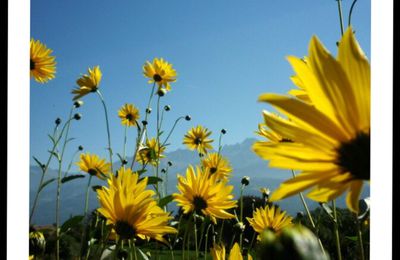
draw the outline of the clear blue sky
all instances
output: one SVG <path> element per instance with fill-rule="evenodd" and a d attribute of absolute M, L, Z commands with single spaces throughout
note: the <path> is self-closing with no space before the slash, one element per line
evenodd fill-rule
<path fill-rule="evenodd" d="M 172 1 L 77 1 L 31 0 L 31 36 L 43 42 L 54 51 L 57 63 L 56 77 L 47 84 L 42 85 L 31 80 L 30 153 L 45 162 L 50 144 L 47 134 L 51 132 L 56 118 L 60 117 L 65 121 L 72 104 L 71 90 L 76 86 L 76 79 L 90 67 L 99 65 L 104 75 L 100 87 L 108 105 L 114 153 L 122 151 L 124 129 L 117 115 L 118 109 L 126 102 L 135 104 L 140 110 L 143 117 L 151 87 L 142 74 L 142 66 L 146 60 L 161 57 L 172 63 L 178 74 L 178 81 L 172 84 L 172 91 L 162 99 L 162 106 L 169 104 L 173 107 L 165 116 L 165 125 L 169 128 L 178 116 L 189 114 L 193 117 L 191 122 L 181 121 L 171 139 L 170 151 L 181 148 L 183 135 L 190 127 L 201 124 L 213 131 L 212 137 L 217 141 L 220 129 L 225 128 L 229 131 L 224 138 L 224 144 L 233 144 L 255 136 L 254 131 L 262 120 L 261 111 L 268 106 L 257 102 L 258 95 L 267 92 L 285 93 L 294 86 L 289 79 L 293 72 L 285 57 L 289 55 L 306 56 L 311 35 L 317 35 L 332 53 L 336 54 L 336 42 L 341 38 L 336 0 L 297 0 L 275 1 L 270 0 L 242 1 L 234 0 Z M 83 145 L 86 151 L 94 152 L 108 159 L 105 122 L 101 103 L 96 95 L 91 94 L 82 98 L 85 103 L 80 110 L 83 116 L 81 121 L 73 123 L 69 136 L 78 138 L 71 142 L 66 154 L 68 160 L 78 145 Z M 357 38 L 366 54 L 370 58 L 370 1 L 357 1 L 352 17 L 352 22 Z M 132 129 L 128 129 L 128 155 L 132 155 L 136 131 Z M 343 13 L 346 25 L 352 1 L 343 0 Z"/>

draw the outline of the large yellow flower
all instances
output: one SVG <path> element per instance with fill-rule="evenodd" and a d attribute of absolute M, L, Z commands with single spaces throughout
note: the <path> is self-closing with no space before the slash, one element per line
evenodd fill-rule
<path fill-rule="evenodd" d="M 208 169 L 211 175 L 216 175 L 216 179 L 219 180 L 224 179 L 228 179 L 229 176 L 232 171 L 232 169 L 230 165 L 228 160 L 217 153 L 209 153 L 205 158 L 201 160 L 201 163 L 204 168 Z"/>
<path fill-rule="evenodd" d="M 313 187 L 313 189 L 307 196 L 315 201 L 325 202 L 333 199 L 348 191 L 346 201 L 350 210 L 358 213 L 358 202 L 364 180 L 370 180 L 370 65 L 354 36 L 350 27 L 341 39 L 337 58 L 332 57 L 315 36 L 311 39 L 307 64 L 298 58 L 292 57 L 288 58 L 297 75 L 301 80 L 312 104 L 294 98 L 273 94 L 264 94 L 258 99 L 269 103 L 289 117 L 291 121 L 273 117 L 265 110 L 264 115 L 266 125 L 273 131 L 294 141 L 293 143 L 282 142 L 278 143 L 264 142 L 257 142 L 253 147 L 255 152 L 264 159 L 270 160 L 270 166 L 289 169 L 302 170 L 301 174 L 294 178 L 283 183 L 272 195 L 270 199 L 274 201 L 284 198 Z"/>
<path fill-rule="evenodd" d="M 263 208 L 257 208 L 253 213 L 253 218 L 246 218 L 255 231 L 259 234 L 266 230 L 271 230 L 278 233 L 284 228 L 292 225 L 292 218 L 287 215 L 285 211 L 281 212 L 280 208 L 275 207 L 275 205 L 270 206 L 268 205 Z"/>
<path fill-rule="evenodd" d="M 225 260 L 226 258 L 226 253 L 225 246 L 223 245 L 214 244 L 213 248 L 210 249 L 211 257 L 212 255 L 213 260 Z M 229 255 L 228 260 L 242 260 L 244 259 L 241 253 L 240 247 L 238 243 L 235 243 L 230 251 Z M 248 256 L 247 260 L 251 260 L 253 259 L 249 253 Z"/>
<path fill-rule="evenodd" d="M 143 72 L 144 76 L 150 79 L 148 83 L 157 83 L 159 88 L 163 88 L 164 87 L 167 91 L 171 91 L 170 82 L 175 82 L 177 74 L 175 70 L 172 68 L 172 64 L 169 63 L 161 58 L 160 59 L 156 58 L 155 57 L 153 61 L 151 64 L 148 60 L 146 63 L 143 67 Z"/>
<path fill-rule="evenodd" d="M 101 159 L 95 154 L 91 154 L 87 153 L 85 154 L 81 154 L 80 157 L 80 161 L 76 163 L 80 168 L 80 170 L 88 173 L 93 176 L 97 176 L 98 178 L 103 179 L 107 178 L 111 173 L 111 165 L 110 163 L 106 163 L 106 159 Z"/>
<path fill-rule="evenodd" d="M 211 135 L 211 131 L 210 130 L 209 132 L 207 128 L 204 128 L 200 125 L 197 126 L 192 128 L 185 134 L 183 142 L 190 150 L 195 150 L 196 148 L 199 153 L 205 154 L 207 153 L 207 149 L 211 149 L 213 148 L 211 144 L 213 140 L 207 138 Z"/>
<path fill-rule="evenodd" d="M 30 39 L 30 76 L 34 78 L 37 82 L 41 83 L 45 83 L 54 78 L 55 78 L 56 66 L 55 57 L 50 55 L 53 51 L 47 47 L 38 40 Z"/>
<path fill-rule="evenodd" d="M 226 179 L 216 183 L 216 175 L 210 175 L 209 170 L 202 171 L 200 167 L 196 167 L 196 172 L 192 166 L 189 166 L 186 172 L 186 178 L 178 174 L 178 183 L 177 187 L 180 193 L 174 193 L 173 196 L 178 205 L 182 207 L 185 214 L 195 212 L 210 217 L 213 222 L 216 223 L 216 218 L 223 219 L 230 219 L 236 217 L 225 210 L 227 210 L 236 207 L 236 201 L 231 199 L 234 197 L 231 193 L 233 189 L 233 186 L 226 186 Z"/>
<path fill-rule="evenodd" d="M 155 137 L 151 139 L 147 139 L 146 141 L 146 145 L 144 147 L 140 148 L 136 156 L 136 160 L 140 163 L 143 164 L 147 164 L 149 163 L 155 166 L 157 165 L 159 160 L 157 160 L 157 156 L 160 159 L 165 157 L 165 155 L 163 154 L 165 150 L 165 146 L 159 147 L 159 145 Z"/>
<path fill-rule="evenodd" d="M 125 104 L 125 105 L 121 107 L 122 108 L 118 111 L 118 115 L 121 119 L 121 123 L 126 126 L 135 126 L 137 123 L 138 118 L 139 120 L 139 110 L 132 104 Z"/>
<path fill-rule="evenodd" d="M 88 68 L 88 74 L 85 74 L 80 77 L 76 82 L 77 83 L 79 87 L 75 88 L 72 92 L 72 94 L 75 94 L 73 100 L 76 100 L 92 92 L 96 92 L 98 88 L 101 81 L 102 75 L 102 73 L 99 67 L 100 66 L 96 66 L 91 69 L 92 68 Z"/>
<path fill-rule="evenodd" d="M 168 226 L 168 221 L 173 218 L 161 209 L 154 198 L 155 192 L 151 190 L 146 190 L 148 178 L 146 177 L 140 181 L 138 173 L 133 173 L 129 168 L 125 170 L 122 166 L 118 171 L 118 177 L 112 176 L 108 181 L 108 187 L 103 187 L 97 191 L 99 201 L 101 206 L 97 211 L 107 219 L 107 224 L 112 226 L 115 233 L 122 239 L 130 239 L 136 237 L 143 239 L 154 239 L 167 243 L 163 236 L 164 235 L 178 232 L 172 227 Z"/>

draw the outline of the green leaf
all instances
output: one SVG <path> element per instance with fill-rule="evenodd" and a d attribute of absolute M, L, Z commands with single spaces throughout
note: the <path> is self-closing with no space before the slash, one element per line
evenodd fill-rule
<path fill-rule="evenodd" d="M 120 160 L 123 165 L 123 163 L 124 159 L 122 157 L 119 153 L 116 153 Z"/>
<path fill-rule="evenodd" d="M 53 144 L 54 146 L 56 142 L 53 137 L 49 134 L 48 133 L 48 137 L 49 137 Z"/>
<path fill-rule="evenodd" d="M 56 180 L 56 178 L 52 178 L 48 180 L 43 183 L 42 184 L 39 189 L 38 192 L 41 192 L 42 189 L 49 184 L 55 180 Z"/>
<path fill-rule="evenodd" d="M 43 165 L 36 157 L 32 156 L 35 161 L 42 170 L 43 168 L 42 167 Z"/>
<path fill-rule="evenodd" d="M 64 222 L 60 229 L 61 233 L 66 232 L 71 228 L 79 224 L 80 224 L 84 217 L 85 216 L 79 215 L 78 215 L 71 218 Z"/>
<path fill-rule="evenodd" d="M 78 174 L 76 175 L 72 175 L 62 178 L 61 183 L 65 183 L 78 178 L 84 178 L 85 176 L 86 175 Z"/>
<path fill-rule="evenodd" d="M 102 189 L 102 186 L 100 185 L 94 185 L 93 187 L 92 185 L 92 189 L 95 193 L 98 189 Z"/>
<path fill-rule="evenodd" d="M 345 236 L 346 238 L 350 240 L 355 242 L 358 241 L 358 237 L 356 236 Z"/>
<path fill-rule="evenodd" d="M 137 172 L 139 175 L 139 176 L 147 172 L 147 170 L 145 169 L 140 169 L 142 170 L 138 170 Z"/>
<path fill-rule="evenodd" d="M 66 144 L 67 143 L 71 141 L 77 139 L 75 138 L 68 138 L 70 139 L 66 140 Z"/>
<path fill-rule="evenodd" d="M 160 182 L 164 181 L 160 178 L 152 176 L 148 177 L 146 178 L 148 178 L 148 182 L 147 185 L 150 185 L 155 184 L 159 182 Z M 145 177 L 141 178 L 140 177 L 139 181 L 143 180 Z"/>
<path fill-rule="evenodd" d="M 173 196 L 172 195 L 168 195 L 164 197 L 165 198 L 160 199 L 158 203 L 161 208 L 165 206 L 173 200 Z"/>
<path fill-rule="evenodd" d="M 148 254 L 147 256 L 140 248 L 136 247 L 135 247 L 137 251 L 138 251 L 140 255 L 143 260 L 149 260 Z"/>
<path fill-rule="evenodd" d="M 164 132 L 165 131 L 160 131 L 159 134 L 160 137 Z"/>
<path fill-rule="evenodd" d="M 49 150 L 48 152 L 57 158 L 58 162 L 59 161 L 61 160 L 60 155 L 56 152 L 51 151 Z"/>

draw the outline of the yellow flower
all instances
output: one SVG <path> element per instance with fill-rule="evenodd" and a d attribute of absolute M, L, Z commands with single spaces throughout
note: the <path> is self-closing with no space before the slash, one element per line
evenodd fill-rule
<path fill-rule="evenodd" d="M 210 252 L 212 256 L 213 260 L 225 260 L 226 258 L 225 246 L 223 245 L 214 244 L 213 248 L 210 249 Z M 232 248 L 229 254 L 228 260 L 243 260 L 243 257 L 241 253 L 240 247 L 238 243 L 235 243 Z M 252 258 L 250 254 L 248 254 L 248 260 L 252 260 Z"/>
<path fill-rule="evenodd" d="M 118 112 L 118 116 L 122 119 L 121 120 L 122 125 L 129 126 L 135 126 L 137 123 L 138 118 L 139 120 L 139 110 L 132 104 L 124 104 L 126 105 L 122 106 Z"/>
<path fill-rule="evenodd" d="M 172 64 L 169 63 L 161 58 L 160 59 L 156 58 L 155 57 L 153 61 L 151 64 L 148 60 L 146 63 L 143 67 L 143 72 L 144 76 L 150 79 L 148 83 L 157 83 L 159 88 L 163 88 L 163 87 L 168 91 L 172 90 L 169 83 L 171 82 L 175 82 L 177 74 L 175 70 L 172 68 Z"/>
<path fill-rule="evenodd" d="M 257 208 L 253 213 L 253 218 L 246 218 L 255 231 L 259 234 L 266 230 L 271 230 L 278 233 L 284 228 L 292 225 L 292 218 L 287 215 L 285 211 L 281 212 L 280 208 L 276 207 L 274 205 L 270 206 L 268 205 L 263 208 Z"/>
<path fill-rule="evenodd" d="M 134 237 L 138 237 L 142 239 L 153 239 L 167 243 L 162 235 L 177 233 L 175 228 L 168 226 L 168 221 L 173 218 L 161 209 L 154 198 L 155 192 L 151 190 L 146 190 L 148 178 L 146 177 L 140 181 L 138 173 L 133 173 L 129 168 L 125 170 L 122 166 L 118 171 L 118 177 L 112 175 L 108 182 L 108 187 L 103 187 L 97 191 L 98 198 L 101 206 L 97 211 L 107 219 L 107 225 L 112 225 L 112 228 L 121 239 L 130 239 Z"/>
<path fill-rule="evenodd" d="M 76 82 L 77 83 L 79 87 L 74 89 L 71 94 L 75 94 L 73 100 L 76 100 L 92 92 L 96 92 L 98 88 L 101 81 L 102 75 L 102 73 L 99 67 L 100 66 L 96 66 L 91 69 L 92 68 L 88 68 L 88 74 L 85 74 L 80 77 Z"/>
<path fill-rule="evenodd" d="M 35 80 L 40 83 L 45 83 L 54 78 L 55 78 L 56 66 L 55 57 L 50 55 L 53 51 L 47 47 L 38 40 L 30 39 L 30 77 L 34 77 Z"/>
<path fill-rule="evenodd" d="M 288 92 L 288 94 L 292 95 L 305 102 L 310 103 L 311 103 L 311 101 L 305 89 L 304 84 L 302 80 L 302 78 L 297 75 L 293 75 L 292 77 L 291 75 L 291 79 L 294 85 L 295 85 L 299 88 L 295 89 L 293 89 Z M 307 64 L 307 59 L 306 57 L 300 60 L 303 61 L 306 66 Z"/>
<path fill-rule="evenodd" d="M 291 121 L 273 117 L 265 110 L 264 115 L 266 125 L 275 132 L 296 142 L 290 143 L 273 143 L 257 142 L 253 147 L 254 151 L 261 157 L 270 161 L 270 166 L 303 171 L 298 176 L 283 183 L 272 195 L 270 200 L 275 201 L 296 194 L 312 187 L 312 191 L 307 196 L 312 199 L 323 203 L 336 198 L 348 190 L 346 201 L 348 208 L 354 212 L 358 212 L 358 203 L 364 180 L 370 181 L 370 65 L 354 36 L 350 27 L 341 39 L 337 58 L 332 57 L 315 36 L 311 39 L 307 64 L 295 57 L 288 57 L 289 61 L 303 84 L 312 104 L 306 103 L 294 98 L 273 94 L 264 94 L 259 97 L 260 101 L 268 102 L 291 119 Z"/>
<path fill-rule="evenodd" d="M 213 148 L 210 143 L 214 142 L 213 141 L 212 139 L 207 138 L 211 135 L 211 131 L 210 130 L 209 132 L 207 128 L 204 128 L 200 125 L 197 126 L 192 128 L 185 134 L 183 142 L 190 150 L 194 150 L 197 149 L 199 153 L 205 154 L 207 153 L 207 149 L 211 149 Z"/>
<path fill-rule="evenodd" d="M 211 176 L 212 175 L 216 175 L 216 180 L 220 180 L 223 179 L 227 180 L 229 176 L 232 171 L 232 169 L 227 159 L 226 159 L 217 153 L 210 153 L 212 154 L 208 154 L 205 158 L 201 160 L 201 163 L 203 167 L 209 170 Z"/>
<path fill-rule="evenodd" d="M 230 219 L 235 217 L 231 214 L 226 211 L 227 210 L 236 207 L 236 201 L 231 199 L 234 197 L 231 193 L 233 189 L 233 186 L 226 186 L 227 181 L 223 180 L 219 182 L 216 182 L 216 175 L 210 175 L 208 170 L 203 172 L 200 167 L 196 167 L 196 173 L 194 168 L 190 165 L 186 172 L 186 178 L 178 174 L 178 183 L 177 187 L 180 193 L 181 194 L 173 193 L 174 200 L 177 202 L 177 205 L 182 207 L 185 215 L 186 214 L 194 212 L 210 217 L 214 224 L 216 222 L 216 218 L 223 219 Z"/>
<path fill-rule="evenodd" d="M 111 165 L 110 163 L 106 163 L 105 159 L 100 159 L 97 155 L 88 153 L 86 154 L 81 154 L 80 157 L 80 161 L 76 163 L 80 168 L 80 170 L 86 172 L 92 176 L 96 176 L 101 179 L 105 179 L 107 177 L 111 174 Z"/>
<path fill-rule="evenodd" d="M 140 148 L 137 155 L 136 154 L 136 159 L 139 163 L 143 164 L 147 164 L 149 163 L 155 166 L 157 165 L 159 160 L 157 160 L 157 156 L 159 159 L 164 158 L 163 152 L 166 150 L 165 146 L 159 147 L 159 145 L 155 137 L 151 139 L 147 139 L 146 141 L 146 145 L 144 147 Z"/>

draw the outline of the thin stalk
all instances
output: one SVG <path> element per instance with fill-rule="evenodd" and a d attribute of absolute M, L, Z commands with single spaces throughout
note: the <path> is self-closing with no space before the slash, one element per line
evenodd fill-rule
<path fill-rule="evenodd" d="M 194 232 L 195 248 L 196 256 L 195 254 L 196 258 L 197 260 L 198 258 L 198 250 L 197 235 L 197 230 L 196 219 L 196 215 L 194 211 L 193 216 L 193 220 Z"/>
<path fill-rule="evenodd" d="M 317 234 L 317 229 L 311 214 L 307 204 L 302 193 L 300 191 L 299 196 L 305 209 L 307 213 L 307 215 L 311 224 L 313 228 L 315 233 Z M 326 252 L 325 251 L 322 243 L 318 235 L 318 239 L 319 245 L 321 249 L 325 256 L 326 256 Z M 292 169 L 291 171 L 294 178 L 296 177 L 296 176 L 295 172 Z"/>
<path fill-rule="evenodd" d="M 183 235 L 182 248 L 182 259 L 184 259 L 185 253 L 185 245 L 188 233 L 189 228 L 187 227 L 185 230 L 184 237 Z"/>
<path fill-rule="evenodd" d="M 257 233 L 255 232 L 254 232 L 248 249 L 250 251 L 252 248 L 255 238 Z"/>
<path fill-rule="evenodd" d="M 63 178 L 67 177 L 68 174 L 71 168 L 74 161 L 75 161 L 74 159 L 75 157 L 79 151 L 78 149 L 73 155 L 70 162 L 64 175 Z"/>
<path fill-rule="evenodd" d="M 243 192 L 245 185 L 242 184 L 240 192 L 240 221 L 243 225 Z M 242 244 L 243 236 L 243 232 L 241 232 L 240 235 L 240 241 L 239 239 L 240 244 L 240 248 L 242 251 Z"/>
<path fill-rule="evenodd" d="M 91 175 L 89 175 L 88 183 L 86 189 L 85 201 L 84 214 L 84 221 L 86 218 L 88 209 L 89 195 L 89 190 L 91 181 L 93 176 Z M 86 229 L 84 229 L 83 233 L 82 231 L 81 242 L 81 253 L 83 253 L 83 251 L 86 233 Z"/>
<path fill-rule="evenodd" d="M 206 230 L 205 239 L 205 245 L 204 254 L 205 260 L 207 260 L 208 246 L 207 248 L 208 244 L 208 236 L 209 230 L 212 224 L 209 224 Z"/>
<path fill-rule="evenodd" d="M 109 122 L 107 108 L 103 97 L 100 91 L 97 89 L 96 91 L 98 95 L 99 96 L 103 106 L 105 115 L 106 123 L 107 132 L 108 142 L 108 147 L 110 160 L 111 168 L 111 172 L 113 172 L 113 165 L 112 154 L 113 154 L 111 146 L 111 137 L 109 125 Z"/>
<path fill-rule="evenodd" d="M 364 247 L 363 245 L 362 234 L 360 227 L 360 224 L 357 214 L 355 214 L 357 229 L 358 235 L 358 239 L 360 250 L 361 260 L 365 260 Z"/>
<path fill-rule="evenodd" d="M 36 208 L 38 200 L 39 195 L 41 191 L 40 188 L 42 186 L 45 175 L 47 171 L 52 158 L 54 156 L 53 154 L 55 151 L 66 127 L 67 123 L 68 123 L 73 119 L 69 118 L 65 125 L 63 127 L 58 137 L 55 141 L 54 143 L 47 162 L 42 171 L 42 175 L 36 192 L 33 204 L 30 215 L 29 220 L 29 224 L 31 225 L 32 218 Z"/>
<path fill-rule="evenodd" d="M 161 146 L 163 147 L 165 145 L 169 138 L 176 126 L 179 121 L 180 120 L 186 117 L 182 116 L 176 119 L 174 124 L 165 140 L 164 141 Z"/>
<path fill-rule="evenodd" d="M 353 9 L 357 1 L 358 0 L 353 0 L 353 2 L 350 9 L 349 13 L 348 22 L 348 26 L 351 26 L 351 20 Z"/>
<path fill-rule="evenodd" d="M 159 168 L 161 147 L 160 146 L 160 129 L 159 120 L 160 100 L 160 95 L 158 95 L 157 102 L 157 110 L 156 117 L 157 123 L 156 121 L 157 129 L 157 143 L 156 143 L 158 150 L 157 148 L 156 165 L 156 176 L 158 179 L 159 175 Z M 157 191 L 159 188 L 158 182 L 157 181 L 156 183 Z M 161 199 L 161 195 L 159 193 L 159 198 L 157 199 Z"/>
<path fill-rule="evenodd" d="M 341 0 L 337 0 L 338 4 L 338 8 L 339 16 L 340 24 L 341 34 L 343 37 L 344 31 L 344 27 L 343 22 L 342 11 Z"/>
<path fill-rule="evenodd" d="M 229 246 L 230 250 L 233 246 L 236 234 L 233 234 L 230 244 L 230 248 Z"/>
<path fill-rule="evenodd" d="M 219 235 L 219 240 L 218 238 L 219 243 L 221 243 L 222 235 L 224 224 L 224 219 L 222 219 L 222 222 Z"/>
<path fill-rule="evenodd" d="M 199 250 L 201 250 L 201 246 L 203 241 L 204 236 L 205 224 L 205 218 L 204 221 L 203 220 L 200 228 L 201 231 L 200 236 L 199 246 Z"/>
<path fill-rule="evenodd" d="M 123 157 L 122 155 L 123 160 L 126 160 L 126 152 L 127 136 L 127 130 L 128 126 L 126 124 L 125 126 L 124 133 L 124 137 L 123 152 Z"/>
<path fill-rule="evenodd" d="M 56 259 L 59 260 L 60 246 L 60 228 L 59 230 L 60 224 L 60 201 L 61 185 L 62 165 L 62 161 L 64 154 L 66 146 L 71 120 L 69 120 L 66 123 L 67 127 L 61 154 L 59 158 L 58 159 L 58 174 L 57 183 L 56 204 Z M 73 110 L 73 108 L 71 108 L 69 116 L 69 119 L 71 118 Z"/>
<path fill-rule="evenodd" d="M 336 246 L 338 258 L 338 260 L 342 260 L 341 250 L 340 246 L 340 242 L 338 226 L 337 216 L 336 207 L 336 203 L 334 199 L 332 202 L 332 203 L 334 218 L 334 229 L 336 241 Z"/>

